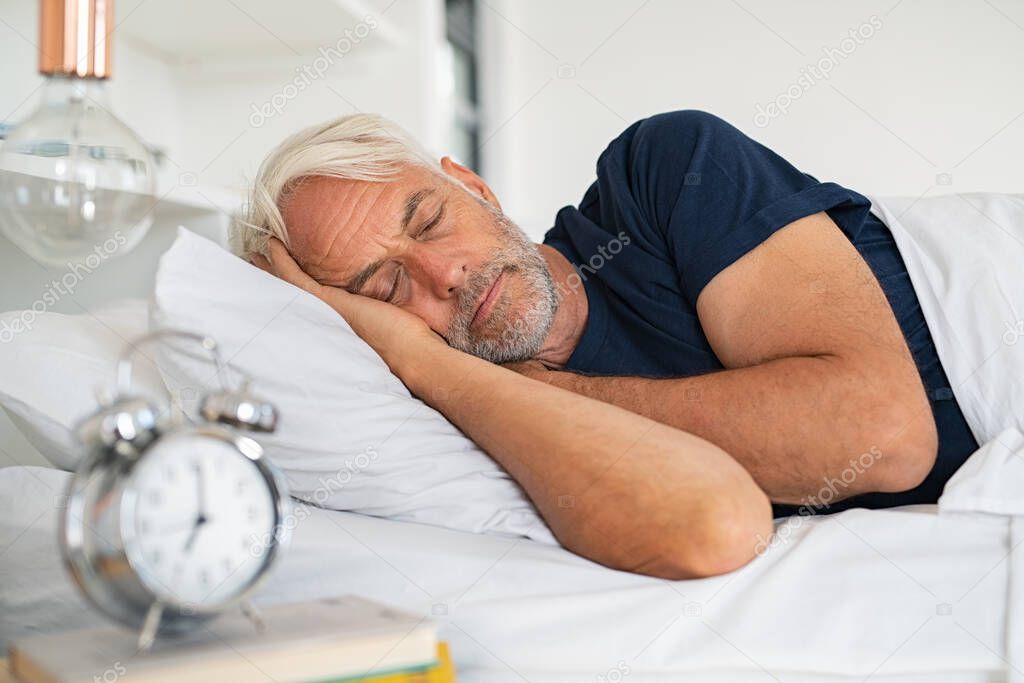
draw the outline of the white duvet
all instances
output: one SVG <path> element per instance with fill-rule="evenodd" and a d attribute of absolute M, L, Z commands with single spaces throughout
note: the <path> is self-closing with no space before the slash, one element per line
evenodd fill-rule
<path fill-rule="evenodd" d="M 888 225 L 903 258 L 952 389 L 978 444 L 985 444 L 1011 425 L 1024 431 L 1024 243 L 1024 195 L 973 193 L 920 198 L 872 198 L 872 211 Z"/>
<path fill-rule="evenodd" d="M 530 540 L 470 534 L 435 527 L 312 508 L 295 529 L 293 543 L 258 599 L 262 604 L 353 592 L 433 616 L 450 644 L 462 683 L 481 681 L 810 681 L 855 679 L 878 681 L 1024 681 L 1024 520 L 1020 494 L 1024 489 L 1024 436 L 1011 429 L 980 451 L 952 482 L 940 506 L 875 511 L 855 510 L 817 519 L 791 518 L 765 553 L 741 571 L 712 579 L 672 582 L 609 570 L 556 547 Z M 84 625 L 98 619 L 76 596 L 57 559 L 55 521 L 67 473 L 39 468 L 0 468 L 0 644 L 34 633 Z"/>

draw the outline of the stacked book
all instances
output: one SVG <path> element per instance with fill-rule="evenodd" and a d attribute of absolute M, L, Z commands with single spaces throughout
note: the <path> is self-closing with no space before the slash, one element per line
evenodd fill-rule
<path fill-rule="evenodd" d="M 160 636 L 149 651 L 138 652 L 135 635 L 122 629 L 96 628 L 34 637 L 10 646 L 9 667 L 16 680 L 26 683 L 87 683 L 125 679 L 125 683 L 169 683 L 174 681 L 221 683 L 225 681 L 271 681 L 286 683 L 454 683 L 456 679 L 446 644 L 438 640 L 436 623 L 426 618 L 353 596 L 269 607 L 261 614 L 264 628 L 258 630 L 242 615 L 225 615 L 198 625 L 186 634 L 170 637 Z"/>

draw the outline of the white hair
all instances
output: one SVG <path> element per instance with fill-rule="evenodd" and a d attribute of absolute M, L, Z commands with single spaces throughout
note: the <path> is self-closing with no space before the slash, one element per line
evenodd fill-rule
<path fill-rule="evenodd" d="M 263 161 L 253 182 L 243 215 L 233 226 L 231 240 L 233 251 L 246 259 L 257 253 L 267 256 L 267 240 L 273 236 L 290 247 L 287 231 L 282 215 L 283 208 L 289 196 L 303 178 L 318 176 L 378 182 L 394 177 L 403 166 L 414 165 L 441 173 L 438 163 L 404 129 L 378 114 L 356 114 L 339 118 L 301 130 L 282 141 Z"/>

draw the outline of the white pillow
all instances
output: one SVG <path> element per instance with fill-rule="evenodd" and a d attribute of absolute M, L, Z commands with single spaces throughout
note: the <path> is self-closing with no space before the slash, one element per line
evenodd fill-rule
<path fill-rule="evenodd" d="M 139 298 L 110 303 L 96 311 L 73 315 L 28 310 L 0 313 L 0 403 L 29 442 L 55 467 L 74 471 L 84 452 L 74 431 L 80 420 L 98 409 L 96 390 L 100 388 L 114 391 L 117 359 L 128 342 L 146 333 L 148 324 L 148 304 Z M 144 356 L 137 356 L 133 383 L 134 393 L 156 400 L 165 400 L 164 385 L 153 364 Z"/>
<path fill-rule="evenodd" d="M 172 327 L 214 337 L 231 365 L 254 378 L 253 391 L 278 406 L 281 417 L 277 432 L 256 437 L 286 477 L 294 496 L 321 506 L 481 533 L 494 532 L 521 535 L 553 543 L 554 538 L 516 482 L 441 414 L 411 395 L 378 355 L 353 332 L 341 316 L 319 299 L 251 265 L 212 242 L 179 227 L 178 238 L 159 263 L 151 327 Z M 157 361 L 169 389 L 177 392 L 186 409 L 215 384 L 213 368 L 180 343 L 163 343 Z"/>

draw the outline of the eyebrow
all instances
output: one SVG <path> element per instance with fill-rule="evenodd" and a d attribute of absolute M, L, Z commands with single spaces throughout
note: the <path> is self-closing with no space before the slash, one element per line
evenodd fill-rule
<path fill-rule="evenodd" d="M 425 189 L 412 192 L 406 200 L 401 224 L 402 234 L 406 232 L 422 201 L 434 193 L 434 189 Z M 364 286 L 385 263 L 386 258 L 372 263 L 358 272 L 346 289 L 352 293 L 359 294 Z"/>

